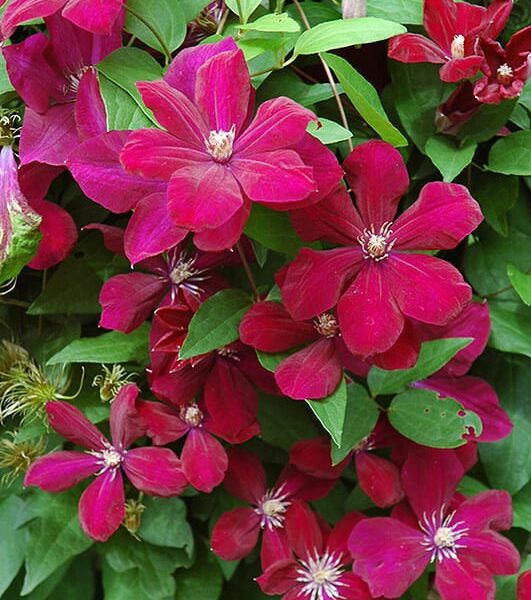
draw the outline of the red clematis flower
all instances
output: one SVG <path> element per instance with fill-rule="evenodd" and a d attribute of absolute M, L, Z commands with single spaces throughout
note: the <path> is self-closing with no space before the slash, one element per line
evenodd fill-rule
<path fill-rule="evenodd" d="M 349 569 L 351 561 L 348 552 L 347 543 L 348 537 L 353 527 L 364 520 L 364 515 L 357 512 L 347 513 L 330 532 L 324 532 L 315 515 L 308 506 L 296 500 L 289 508 L 286 515 L 286 530 L 289 545 L 293 552 L 289 558 L 277 561 L 270 565 L 257 580 L 263 592 L 269 595 L 281 595 L 282 600 L 373 600 L 365 583 Z"/>
<path fill-rule="evenodd" d="M 322 251 L 305 248 L 301 250 L 295 260 L 280 272 L 277 277 L 284 304 L 294 319 L 301 320 L 311 318 L 337 307 L 336 311 L 343 340 L 350 351 L 365 358 L 388 351 L 394 346 L 413 347 L 414 357 L 418 347 L 418 337 L 408 320 L 412 319 L 434 325 L 444 325 L 457 316 L 471 299 L 471 290 L 455 267 L 440 259 L 410 251 L 453 248 L 480 223 L 483 218 L 479 206 L 463 185 L 435 182 L 429 183 L 422 189 L 418 200 L 392 223 L 399 199 L 408 190 L 409 178 L 404 163 L 398 151 L 385 142 L 371 141 L 356 147 L 344 163 L 348 181 L 356 197 L 358 208 L 354 207 L 346 190 L 340 188 L 325 201 L 307 209 L 297 229 L 305 239 L 325 239 L 345 247 Z"/>
<path fill-rule="evenodd" d="M 488 39 L 495 39 L 503 29 L 511 12 L 512 0 L 495 0 L 486 8 L 465 2 L 454 2 L 454 0 L 424 0 L 424 27 L 431 39 L 422 35 L 407 33 L 392 38 L 389 43 L 388 56 L 401 62 L 410 63 L 428 62 L 443 65 L 440 70 L 440 76 L 443 81 L 454 82 L 473 77 L 479 70 L 482 62 L 482 57 L 477 47 L 477 41 L 480 35 Z"/>
<path fill-rule="evenodd" d="M 3 48 L 8 74 L 13 85 L 26 104 L 25 116 L 20 141 L 20 154 L 22 165 L 34 161 L 53 165 L 63 165 L 69 155 L 82 140 L 106 131 L 105 112 L 95 71 L 93 66 L 114 50 L 121 46 L 121 33 L 118 25 L 109 36 L 91 34 L 76 27 L 58 15 L 52 15 L 45 20 L 51 37 L 41 33 L 33 35 L 18 44 L 14 44 Z"/>
<path fill-rule="evenodd" d="M 82 29 L 97 34 L 112 35 L 117 19 L 119 20 L 125 0 L 11 0 L 4 13 L 1 25 L 2 38 L 6 39 L 11 36 L 17 26 L 30 20 L 50 16 L 61 11 L 62 17 Z"/>
<path fill-rule="evenodd" d="M 294 500 L 314 500 L 324 497 L 335 483 L 337 479 L 321 479 L 312 477 L 303 473 L 293 466 L 285 466 L 274 486 L 268 490 L 266 474 L 260 460 L 254 454 L 238 448 L 232 448 L 228 451 L 229 459 L 229 466 L 223 486 L 234 496 L 251 505 L 250 507 L 239 507 L 223 514 L 219 519 L 213 529 L 211 542 L 212 550 L 223 560 L 239 560 L 249 555 L 255 546 L 262 530 L 261 558 L 262 568 L 265 569 L 279 560 L 288 559 L 291 555 L 285 529 L 285 520 L 286 512 Z"/>
<path fill-rule="evenodd" d="M 136 489 L 151 495 L 167 497 L 178 495 L 183 492 L 188 483 L 182 471 L 180 459 L 169 449 L 149 447 L 127 449 L 134 441 L 145 434 L 145 426 L 139 419 L 135 404 L 139 391 L 136 385 L 129 384 L 122 387 L 111 405 L 110 424 L 112 442 L 108 441 L 101 433 L 76 407 L 61 401 L 48 402 L 46 408 L 50 424 L 55 431 L 71 442 L 87 448 L 86 452 L 72 451 L 61 451 L 50 454 L 36 460 L 27 471 L 24 484 L 28 486 L 36 486 L 48 492 L 62 492 L 94 474 L 97 478 L 84 490 L 79 503 L 79 517 L 82 528 L 89 537 L 99 541 L 106 541 L 119 527 L 125 515 L 125 503 L 122 470 Z"/>
<path fill-rule="evenodd" d="M 531 570 L 526 570 L 528 571 L 523 572 L 518 579 L 517 588 L 517 600 L 529 600 L 531 597 Z"/>
<path fill-rule="evenodd" d="M 172 63 L 163 81 L 138 83 L 138 87 L 146 106 L 152 110 L 157 120 L 165 130 L 145 129 L 133 132 L 129 137 L 121 156 L 122 163 L 129 172 L 167 183 L 167 209 L 175 226 L 196 232 L 195 246 L 207 250 L 229 248 L 237 241 L 249 214 L 251 200 L 282 210 L 318 201 L 340 181 L 342 173 L 334 155 L 319 142 L 306 133 L 307 123 L 317 118 L 311 112 L 287 98 L 278 98 L 263 103 L 252 121 L 254 94 L 244 56 L 230 37 L 217 43 L 183 50 Z"/>
<path fill-rule="evenodd" d="M 455 135 L 464 123 L 468 121 L 480 108 L 481 104 L 474 96 L 474 84 L 470 81 L 465 81 L 449 96 L 447 100 L 436 109 L 435 124 L 438 131 L 450 135 Z"/>
<path fill-rule="evenodd" d="M 531 75 L 531 25 L 513 34 L 504 50 L 499 43 L 488 39 L 480 39 L 479 44 L 484 55 L 484 60 L 482 64 L 482 71 L 486 75 L 474 84 L 474 97 L 482 103 L 497 104 L 504 100 L 520 96 L 526 82 Z"/>

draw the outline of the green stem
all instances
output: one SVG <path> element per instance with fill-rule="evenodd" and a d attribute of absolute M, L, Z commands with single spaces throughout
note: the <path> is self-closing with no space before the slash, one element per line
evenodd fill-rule
<path fill-rule="evenodd" d="M 242 264 L 250 285 L 253 293 L 254 301 L 257 302 L 260 300 L 260 296 L 257 287 L 252 271 L 240 241 L 237 241 L 236 245 Z"/>
<path fill-rule="evenodd" d="M 165 57 L 166 66 L 171 62 L 172 58 L 171 53 L 165 41 L 162 37 L 146 19 L 139 13 L 134 9 L 130 8 L 132 7 L 127 4 L 123 4 L 124 8 L 128 12 L 145 26 L 149 30 L 159 43 L 163 53 Z"/>

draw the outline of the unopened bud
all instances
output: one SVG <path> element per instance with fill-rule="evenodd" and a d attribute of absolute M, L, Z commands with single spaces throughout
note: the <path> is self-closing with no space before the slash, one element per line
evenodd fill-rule
<path fill-rule="evenodd" d="M 342 0 L 342 15 L 343 19 L 359 18 L 366 17 L 367 15 L 366 0 Z"/>
<path fill-rule="evenodd" d="M 137 536 L 137 532 L 140 527 L 142 515 L 146 508 L 142 503 L 140 499 L 138 500 L 130 499 L 125 502 L 125 516 L 122 524 L 132 536 L 139 540 L 141 539 Z"/>
<path fill-rule="evenodd" d="M 136 373 L 130 373 L 129 375 L 121 365 L 115 364 L 111 369 L 105 365 L 101 365 L 103 373 L 95 376 L 92 383 L 92 386 L 100 388 L 100 398 L 102 402 L 112 402 L 122 387 L 133 379 L 136 375 Z"/>

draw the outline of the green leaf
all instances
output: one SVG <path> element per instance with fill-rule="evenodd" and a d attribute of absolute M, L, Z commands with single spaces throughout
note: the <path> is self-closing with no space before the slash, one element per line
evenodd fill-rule
<path fill-rule="evenodd" d="M 347 403 L 347 387 L 344 378 L 343 378 L 334 393 L 327 397 L 319 400 L 306 400 L 311 409 L 326 430 L 331 435 L 332 439 L 337 446 L 341 447 L 342 442 L 343 430 L 345 420 Z"/>
<path fill-rule="evenodd" d="M 472 141 L 466 141 L 460 145 L 456 145 L 452 137 L 441 135 L 437 135 L 429 138 L 426 143 L 425 150 L 427 155 L 443 176 L 444 182 L 452 182 L 472 160 L 477 147 L 477 143 Z"/>
<path fill-rule="evenodd" d="M 407 140 L 401 133 L 389 120 L 382 105 L 376 89 L 343 58 L 327 53 L 322 57 L 332 70 L 343 87 L 348 97 L 365 121 L 386 141 L 396 146 L 407 146 Z"/>
<path fill-rule="evenodd" d="M 223 575 L 212 553 L 202 552 L 192 567 L 186 570 L 182 569 L 176 572 L 177 591 L 175 596 L 175 600 L 217 600 L 220 596 L 223 584 Z"/>
<path fill-rule="evenodd" d="M 513 111 L 510 116 L 510 122 L 515 124 L 521 129 L 528 130 L 531 125 L 531 118 L 528 110 L 521 104 L 517 103 L 514 107 Z"/>
<path fill-rule="evenodd" d="M 531 176 L 531 131 L 519 131 L 502 138 L 493 145 L 489 153 L 488 168 L 492 171 L 508 175 Z"/>
<path fill-rule="evenodd" d="M 371 433 L 375 426 L 379 415 L 379 410 L 378 406 L 369 396 L 364 386 L 356 383 L 347 384 L 347 402 L 343 427 L 341 446 L 331 444 L 331 455 L 333 465 L 337 464 L 343 460 L 355 446 Z"/>
<path fill-rule="evenodd" d="M 147 497 L 142 501 L 146 508 L 142 516 L 141 525 L 138 531 L 138 536 L 144 541 L 154 545 L 176 548 L 184 548 L 190 557 L 193 555 L 194 541 L 192 531 L 186 519 L 186 504 L 179 498 L 163 498 Z"/>
<path fill-rule="evenodd" d="M 259 361 L 262 366 L 267 370 L 271 372 L 274 372 L 280 364 L 296 350 L 290 350 L 285 352 L 279 353 L 268 353 L 256 350 L 256 354 Z"/>
<path fill-rule="evenodd" d="M 179 0 L 180 6 L 185 18 L 185 22 L 188 23 L 195 19 L 203 9 L 207 7 L 211 0 Z"/>
<path fill-rule="evenodd" d="M 531 305 L 531 273 L 524 273 L 512 264 L 507 264 L 507 274 L 513 287 L 527 307 Z"/>
<path fill-rule="evenodd" d="M 466 347 L 472 342 L 474 338 L 446 338 L 442 339 L 423 342 L 420 353 L 415 366 L 409 369 L 402 369 L 387 371 L 374 366 L 370 369 L 367 380 L 371 393 L 375 396 L 400 392 L 406 389 L 410 383 L 422 380 L 437 371 L 445 365 L 461 350 Z"/>
<path fill-rule="evenodd" d="M 109 364 L 131 362 L 138 362 L 143 363 L 146 359 L 148 352 L 148 346 L 149 325 L 145 323 L 132 333 L 128 334 L 114 331 L 90 338 L 82 338 L 72 342 L 48 360 L 47 365 L 67 363 L 105 363 Z"/>
<path fill-rule="evenodd" d="M 319 118 L 319 121 L 311 121 L 308 125 L 307 132 L 319 140 L 324 144 L 331 144 L 346 140 L 351 138 L 353 134 L 347 129 L 333 121 L 325 118 Z"/>
<path fill-rule="evenodd" d="M 496 390 L 502 406 L 513 422 L 513 429 L 509 436 L 500 441 L 478 445 L 482 464 L 490 484 L 494 488 L 506 489 L 509 493 L 514 494 L 523 488 L 529 481 L 531 477 L 531 404 L 529 400 L 529 391 L 531 387 L 531 373 L 529 369 L 528 361 L 519 357 L 506 357 L 494 352 L 492 357 L 481 366 L 481 374 L 487 377 Z"/>
<path fill-rule="evenodd" d="M 493 105 L 483 104 L 479 109 L 467 122 L 462 125 L 457 134 L 460 139 L 470 139 L 480 143 L 489 140 L 498 133 L 501 128 L 505 125 L 510 116 L 513 111 L 516 101 L 516 100 L 507 100 L 497 105 Z"/>
<path fill-rule="evenodd" d="M 158 35 L 164 42 L 168 50 L 172 52 L 180 47 L 186 36 L 187 29 L 185 16 L 180 6 L 180 0 L 128 0 L 126 14 L 125 30 L 134 35 L 148 46 L 164 53 L 165 51 L 158 39 L 142 21 L 137 18 L 133 12 L 139 15 Z"/>
<path fill-rule="evenodd" d="M 428 390 L 412 389 L 397 395 L 393 400 L 388 410 L 388 418 L 393 427 L 403 435 L 419 444 L 436 448 L 455 448 L 468 442 L 462 436 L 472 433 L 477 437 L 482 433 L 482 424 L 480 419 L 474 412 L 465 410 L 461 404 L 450 398 L 439 398 L 437 393 Z"/>
<path fill-rule="evenodd" d="M 512 508 L 513 506 L 513 527 L 520 527 L 531 533 L 531 483 L 529 483 L 513 497 Z"/>
<path fill-rule="evenodd" d="M 245 24 L 248 20 L 252 13 L 257 9 L 261 2 L 261 0 L 226 0 L 226 4 L 231 10 L 233 12 L 240 17 L 241 21 Z M 241 6 L 241 15 L 239 9 Z"/>
<path fill-rule="evenodd" d="M 272 74 L 260 87 L 257 92 L 257 100 L 259 104 L 266 100 L 283 95 L 289 97 L 305 107 L 310 107 L 319 102 L 322 102 L 334 97 L 332 87 L 327 83 L 309 85 L 304 82 L 290 70 L 285 69 Z M 342 86 L 337 86 L 339 94 L 343 92 Z"/>
<path fill-rule="evenodd" d="M 0 95 L 15 91 L 8 76 L 7 72 L 5 59 L 3 55 L 0 55 Z"/>
<path fill-rule="evenodd" d="M 396 35 L 406 32 L 406 28 L 395 22 L 371 17 L 358 18 L 360 19 L 337 20 L 319 24 L 307 31 L 303 32 L 296 42 L 294 50 L 294 56 L 314 54 L 340 48 L 384 40 Z"/>
<path fill-rule="evenodd" d="M 276 211 L 256 203 L 253 203 L 250 216 L 245 227 L 244 231 L 247 236 L 272 250 L 286 254 L 293 257 L 303 245 L 293 228 L 286 212 Z"/>
<path fill-rule="evenodd" d="M 508 228 L 507 213 L 514 205 L 518 196 L 519 188 L 519 182 L 517 176 L 507 176 L 499 174 L 487 172 L 475 172 L 472 180 L 471 191 L 474 198 L 480 203 L 482 211 L 488 224 L 500 235 L 507 236 L 508 232 Z"/>
<path fill-rule="evenodd" d="M 250 23 L 238 26 L 240 30 L 251 30 L 265 32 L 284 32 L 289 33 L 298 32 L 300 29 L 300 25 L 286 13 L 279 14 L 267 14 Z"/>
<path fill-rule="evenodd" d="M 376 17 L 398 22 L 403 24 L 422 25 L 423 21 L 423 0 L 385 0 L 385 3 L 380 0 L 367 0 L 367 16 Z"/>
<path fill-rule="evenodd" d="M 417 147 L 423 152 L 428 139 L 436 133 L 434 116 L 436 109 L 446 98 L 449 93 L 448 87 L 440 79 L 438 72 L 438 66 L 429 64 L 408 64 L 395 61 L 389 61 L 388 66 L 393 83 L 391 89 L 396 109 L 402 125 Z"/>
<path fill-rule="evenodd" d="M 199 308 L 190 322 L 188 334 L 179 353 L 180 360 L 185 360 L 208 352 L 231 343 L 239 338 L 239 324 L 243 316 L 252 304 L 251 298 L 245 292 L 235 289 L 229 289 L 220 291 L 205 301 Z"/>
<path fill-rule="evenodd" d="M 520 302 L 508 300 L 490 300 L 489 304 L 491 323 L 491 334 L 488 345 L 504 352 L 510 352 L 520 354 L 531 357 L 531 314 Z"/>
<path fill-rule="evenodd" d="M 23 564 L 27 546 L 27 531 L 24 529 L 17 529 L 17 517 L 21 510 L 24 504 L 23 500 L 16 496 L 12 495 L 3 500 L 0 504 L 0 522 L 2 525 L 2 542 L 0 545 L 0 597 L 3 597 L 4 592 L 8 589 Z"/>
<path fill-rule="evenodd" d="M 95 592 L 96 575 L 94 571 L 92 558 L 89 552 L 77 557 L 68 565 L 68 569 L 57 585 L 53 587 L 53 595 L 50 596 L 50 600 L 59 599 L 94 600 Z M 31 598 L 32 594 L 27 598 Z M 38 588 L 33 593 L 37 592 Z"/>
<path fill-rule="evenodd" d="M 93 542 L 84 534 L 79 525 L 78 510 L 78 494 L 70 491 L 48 497 L 43 511 L 39 514 L 39 518 L 28 525 L 31 543 L 28 547 L 25 564 L 26 572 L 21 595 L 28 594 L 71 558 L 86 550 Z"/>
<path fill-rule="evenodd" d="M 162 78 L 163 74 L 162 69 L 155 59 L 146 52 L 135 48 L 120 48 L 108 56 L 96 66 L 100 77 L 100 82 L 107 80 L 102 87 L 102 95 L 107 111 L 107 121 L 108 129 L 126 129 L 131 127 L 131 121 L 138 126 L 152 126 L 155 122 L 151 112 L 144 105 L 136 86 L 137 81 L 154 81 Z M 119 95 L 119 103 L 115 96 Z"/>

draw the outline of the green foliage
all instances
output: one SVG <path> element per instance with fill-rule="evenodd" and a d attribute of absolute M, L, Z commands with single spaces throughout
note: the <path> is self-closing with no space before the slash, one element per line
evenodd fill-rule
<path fill-rule="evenodd" d="M 335 391 L 328 397 L 318 400 L 306 400 L 309 406 L 324 428 L 330 435 L 333 441 L 337 446 L 341 447 L 348 400 L 347 393 L 347 388 L 344 378 L 340 383 Z"/>
<path fill-rule="evenodd" d="M 28 534 L 27 530 L 17 528 L 17 517 L 23 507 L 24 503 L 22 499 L 16 496 L 9 496 L 0 502 L 0 521 L 2 524 L 2 542 L 0 545 L 0 596 L 2 596 L 16 576 L 24 562 L 28 541 Z"/>
<path fill-rule="evenodd" d="M 466 141 L 457 146 L 452 138 L 442 135 L 437 135 L 429 138 L 426 143 L 425 149 L 426 153 L 443 176 L 443 181 L 448 182 L 453 181 L 472 160 L 477 147 L 477 143 L 472 141 Z"/>
<path fill-rule="evenodd" d="M 252 208 L 250 217 L 245 227 L 245 234 L 253 240 L 257 241 L 265 247 L 275 251 L 294 256 L 303 245 L 290 223 L 287 213 L 283 212 L 275 211 L 267 207 L 255 203 Z"/>
<path fill-rule="evenodd" d="M 492 171 L 507 175 L 514 175 L 531 176 L 531 131 L 520 131 L 503 138 L 496 142 L 492 147 L 489 154 L 488 168 Z"/>

